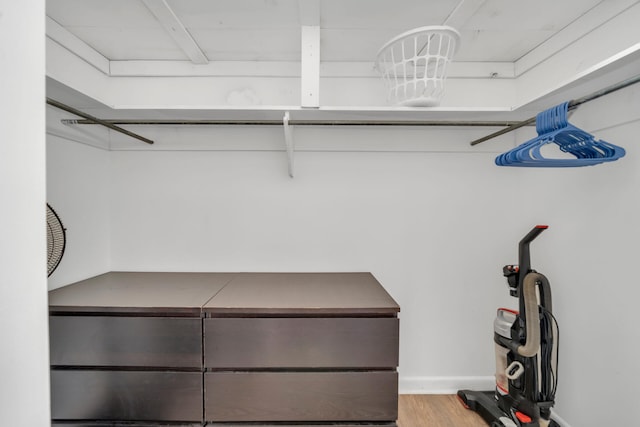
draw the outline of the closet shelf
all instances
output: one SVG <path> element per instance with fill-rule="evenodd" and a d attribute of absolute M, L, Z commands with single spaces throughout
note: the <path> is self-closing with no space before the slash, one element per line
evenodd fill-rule
<path fill-rule="evenodd" d="M 428 108 L 402 107 L 328 107 L 306 108 L 298 106 L 225 107 L 201 108 L 163 109 L 156 108 L 114 109 L 107 107 L 99 107 L 92 109 L 90 114 L 48 97 L 46 103 L 83 119 L 61 119 L 62 123 L 68 125 L 98 124 L 149 144 L 153 144 L 152 140 L 123 128 L 117 125 L 154 126 L 170 125 L 174 126 L 257 125 L 262 126 L 275 125 L 283 127 L 288 164 L 288 175 L 294 177 L 294 164 L 295 142 L 292 131 L 293 126 L 433 126 L 452 127 L 475 126 L 502 127 L 503 129 L 470 142 L 474 145 L 535 122 L 535 116 L 526 118 L 528 112 L 527 108 L 520 108 L 516 114 L 513 109 L 499 108 L 448 108 L 444 107 Z M 584 103 L 640 82 L 640 75 L 636 75 L 628 79 L 569 102 L 570 108 L 574 108 Z"/>
<path fill-rule="evenodd" d="M 421 125 L 477 125 L 486 126 L 493 122 L 500 127 L 505 122 L 518 121 L 528 116 L 530 112 L 524 111 L 516 112 L 509 108 L 441 108 L 377 107 L 333 107 L 305 108 L 298 106 L 263 106 L 241 107 L 216 106 L 200 108 L 149 108 L 145 107 L 135 108 L 88 108 L 83 111 L 113 124 L 147 124 L 151 125 L 174 124 L 254 124 L 258 125 L 281 124 L 285 114 L 289 112 L 289 121 L 291 125 L 401 125 L 406 124 Z M 77 121 L 81 125 L 89 122 Z"/>

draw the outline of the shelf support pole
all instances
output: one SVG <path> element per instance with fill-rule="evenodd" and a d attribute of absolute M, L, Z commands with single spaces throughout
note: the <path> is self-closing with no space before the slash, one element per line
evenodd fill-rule
<path fill-rule="evenodd" d="M 319 97 L 320 77 L 320 4 L 319 0 L 299 0 L 301 31 L 301 106 L 308 108 L 318 108 L 320 105 Z"/>
<path fill-rule="evenodd" d="M 318 108 L 320 104 L 319 99 L 320 63 L 320 30 L 319 26 L 301 26 L 302 35 L 301 58 L 301 106 L 309 108 Z"/>
<path fill-rule="evenodd" d="M 283 123 L 285 144 L 288 162 L 288 173 L 291 178 L 295 177 L 294 176 L 294 157 L 295 145 L 292 133 L 292 129 L 289 123 L 290 117 L 290 113 L 287 111 L 284 115 L 283 119 Z"/>

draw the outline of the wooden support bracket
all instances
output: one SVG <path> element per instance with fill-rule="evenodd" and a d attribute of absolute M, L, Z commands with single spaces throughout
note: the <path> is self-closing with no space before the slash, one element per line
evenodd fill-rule
<path fill-rule="evenodd" d="M 294 176 L 294 156 L 295 144 L 293 138 L 292 132 L 292 128 L 289 124 L 290 114 L 287 110 L 283 118 L 283 123 L 285 142 L 286 150 L 288 161 L 288 173 L 291 178 L 295 177 Z"/>

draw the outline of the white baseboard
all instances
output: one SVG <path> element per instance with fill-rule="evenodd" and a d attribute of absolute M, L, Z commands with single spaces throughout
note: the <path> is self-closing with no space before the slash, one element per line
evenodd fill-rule
<path fill-rule="evenodd" d="M 495 380 L 494 376 L 454 377 L 439 377 L 406 377 L 400 376 L 399 381 L 399 394 L 454 394 L 460 389 L 483 390 L 493 390 L 495 386 Z"/>

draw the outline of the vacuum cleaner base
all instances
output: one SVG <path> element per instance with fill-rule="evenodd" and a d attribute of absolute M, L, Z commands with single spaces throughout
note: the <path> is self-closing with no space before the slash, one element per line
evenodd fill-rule
<path fill-rule="evenodd" d="M 461 402 L 466 408 L 478 413 L 490 427 L 521 427 L 509 417 L 509 415 L 500 410 L 497 404 L 494 391 L 482 391 L 458 390 L 457 395 Z M 550 420 L 549 427 L 560 427 L 554 420 Z M 539 423 L 530 423 L 525 426 L 539 427 Z"/>
<path fill-rule="evenodd" d="M 460 390 L 457 395 L 465 407 L 476 412 L 492 427 L 518 427 L 505 413 L 498 408 L 495 398 L 495 391 L 482 391 Z"/>

